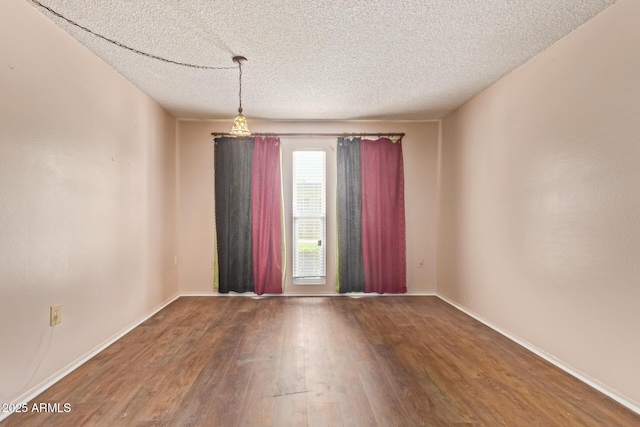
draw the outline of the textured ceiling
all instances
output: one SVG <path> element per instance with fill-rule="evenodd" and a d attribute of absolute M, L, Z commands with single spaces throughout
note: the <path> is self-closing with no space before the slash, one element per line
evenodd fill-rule
<path fill-rule="evenodd" d="M 437 119 L 457 107 L 491 84 L 615 2 L 611 0 L 390 0 L 383 1 L 329 0 L 304 1 L 300 0 L 102 0 L 38 0 L 43 4 L 100 34 L 142 51 L 179 61 L 212 66 L 235 66 L 231 59 L 235 55 L 245 55 L 249 60 L 243 67 L 243 106 L 246 117 L 273 119 Z M 238 70 L 197 70 L 165 63 L 122 49 L 78 29 L 38 7 L 43 13 L 143 91 L 163 105 L 174 117 L 200 119 L 234 117 L 238 103 Z"/>

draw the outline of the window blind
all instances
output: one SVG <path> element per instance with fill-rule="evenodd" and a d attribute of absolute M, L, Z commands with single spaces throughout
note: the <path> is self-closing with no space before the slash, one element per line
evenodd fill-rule
<path fill-rule="evenodd" d="M 293 277 L 300 279 L 313 279 L 324 278 L 326 273 L 326 164 L 324 151 L 293 151 Z"/>

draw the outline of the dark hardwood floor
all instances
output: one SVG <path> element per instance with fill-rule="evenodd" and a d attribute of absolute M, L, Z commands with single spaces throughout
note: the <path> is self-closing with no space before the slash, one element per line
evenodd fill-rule
<path fill-rule="evenodd" d="M 37 402 L 70 403 L 71 413 L 15 413 L 4 421 L 1 426 L 139 426 L 158 425 L 181 426 L 415 426 L 640 426 L 639 416 L 435 297 L 301 297 L 247 298 L 182 297 L 33 400 Z"/>

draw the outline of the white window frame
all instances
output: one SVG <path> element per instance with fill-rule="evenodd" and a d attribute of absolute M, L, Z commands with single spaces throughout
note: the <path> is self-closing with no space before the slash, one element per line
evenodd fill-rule
<path fill-rule="evenodd" d="M 293 221 L 292 228 L 292 246 L 293 266 L 292 271 L 294 285 L 318 285 L 326 283 L 327 253 L 326 235 L 327 223 L 326 213 L 327 175 L 326 151 L 322 149 L 296 149 L 293 151 L 292 162 L 292 216 Z M 296 153 L 302 153 L 305 152 L 311 152 L 322 153 L 322 178 L 321 195 L 322 199 L 320 212 L 312 214 L 302 214 L 298 212 L 297 205 L 298 198 L 297 189 L 298 180 L 296 176 Z M 317 219 L 321 220 L 321 244 L 319 245 L 321 253 L 319 262 L 321 263 L 318 269 L 319 274 L 307 276 L 302 272 L 298 272 L 298 244 L 297 227 L 299 219 Z"/>

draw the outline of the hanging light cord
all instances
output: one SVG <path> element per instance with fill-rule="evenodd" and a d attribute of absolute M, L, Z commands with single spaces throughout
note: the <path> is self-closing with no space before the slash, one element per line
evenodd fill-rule
<path fill-rule="evenodd" d="M 238 111 L 241 115 L 243 110 L 242 107 L 242 62 L 238 60 L 239 76 L 239 107 Z"/>
<path fill-rule="evenodd" d="M 57 17 L 62 19 L 70 24 L 75 26 L 91 34 L 117 46 L 146 57 L 181 66 L 199 69 L 216 70 L 233 69 L 233 66 L 220 67 L 216 67 L 193 64 L 176 61 L 168 59 L 132 48 L 114 40 L 110 39 L 87 28 L 77 23 L 46 6 L 42 4 L 37 0 L 29 0 L 36 5 L 48 11 Z"/>

